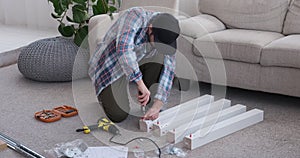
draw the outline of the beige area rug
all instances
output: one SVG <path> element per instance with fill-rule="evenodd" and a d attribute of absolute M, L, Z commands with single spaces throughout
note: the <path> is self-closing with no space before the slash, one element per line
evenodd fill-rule
<path fill-rule="evenodd" d="M 94 95 L 93 88 L 88 80 L 79 80 L 73 83 L 69 82 L 55 82 L 51 83 L 31 81 L 23 77 L 18 70 L 17 65 L 0 68 L 0 131 L 41 154 L 44 154 L 44 150 L 53 148 L 58 143 L 72 141 L 76 139 L 82 139 L 90 146 L 98 146 L 117 145 L 108 143 L 111 136 L 109 133 L 101 131 L 95 131 L 91 134 L 76 133 L 75 130 L 85 125 L 95 124 L 99 117 L 103 116 L 103 112 Z M 286 96 L 229 88 L 225 97 L 232 101 L 232 105 L 239 104 L 247 105 L 248 110 L 255 108 L 264 110 L 265 114 L 265 118 L 263 122 L 240 131 L 191 151 L 184 149 L 187 153 L 187 158 L 197 158 L 201 157 L 218 158 L 226 157 L 253 158 L 259 157 L 266 158 L 273 157 L 277 158 L 282 157 L 291 158 L 300 157 L 300 124 L 300 99 Z M 59 121 L 48 124 L 35 120 L 33 116 L 34 112 L 45 109 L 51 109 L 60 104 L 76 105 L 79 110 L 79 116 L 68 118 L 64 118 Z M 122 129 L 122 137 L 114 139 L 117 141 L 124 142 L 136 136 L 142 135 L 147 133 L 138 133 L 138 117 L 129 117 L 127 120 L 117 125 Z M 11 150 L 0 151 L 0 158 L 24 158 L 21 155 Z M 179 92 L 176 88 L 172 90 L 168 106 L 173 106 L 178 103 Z M 144 144 L 155 151 L 154 146 L 146 141 L 140 140 L 128 146 L 131 146 Z M 210 93 L 209 84 L 201 85 L 201 95 Z M 192 98 L 195 96 L 196 92 L 191 91 L 182 94 Z M 159 140 L 151 135 L 149 136 L 161 144 L 164 144 L 164 139 Z M 163 158 L 175 157 L 177 156 L 163 155 Z M 129 152 L 128 158 L 134 158 L 133 154 Z M 154 151 L 151 151 L 151 157 L 154 157 Z M 181 147 L 181 143 L 175 145 Z M 191 88 L 197 85 L 192 84 Z M 138 107 L 135 111 L 139 111 Z"/>
<path fill-rule="evenodd" d="M 90 80 L 88 79 L 80 79 L 82 80 L 73 81 L 72 87 L 74 100 L 77 108 L 80 112 L 79 114 L 82 121 L 87 125 L 95 123 L 100 116 L 106 116 L 101 106 L 100 106 L 94 93 L 94 89 Z M 131 108 L 130 115 L 126 120 L 121 123 L 116 124 L 122 135 L 114 138 L 115 141 L 120 142 L 126 142 L 134 138 L 139 137 L 146 137 L 151 139 L 157 143 L 161 148 L 169 144 L 166 140 L 166 136 L 160 137 L 155 136 L 151 133 L 141 132 L 138 127 L 139 127 L 138 122 L 142 115 L 141 109 L 136 101 L 136 88 L 133 84 L 129 84 L 129 89 L 131 96 L 129 99 Z M 179 89 L 173 88 L 171 92 L 171 96 L 168 103 L 164 109 L 177 105 L 181 102 L 184 102 L 199 95 L 198 91 L 192 88 L 188 91 L 184 92 L 177 91 Z M 146 151 L 150 151 L 155 149 L 155 146 L 149 141 L 140 139 L 140 140 L 130 143 L 128 147 L 133 148 L 136 146 L 142 147 Z M 109 142 L 111 135 L 106 133 L 100 132 L 94 132 L 93 135 L 99 140 L 108 145 L 115 145 Z M 154 95 L 155 86 L 150 88 L 150 89 Z M 193 87 L 197 87 L 195 84 Z"/>

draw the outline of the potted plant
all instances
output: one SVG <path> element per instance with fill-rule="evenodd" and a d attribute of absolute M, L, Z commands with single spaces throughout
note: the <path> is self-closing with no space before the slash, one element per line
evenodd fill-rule
<path fill-rule="evenodd" d="M 54 12 L 50 15 L 59 22 L 58 30 L 62 36 L 67 37 L 73 37 L 75 43 L 79 47 L 88 34 L 88 23 L 90 18 L 96 15 L 103 14 L 109 14 L 112 18 L 112 13 L 116 12 L 120 6 L 121 0 L 48 0 L 48 2 L 51 2 L 54 8 Z"/>

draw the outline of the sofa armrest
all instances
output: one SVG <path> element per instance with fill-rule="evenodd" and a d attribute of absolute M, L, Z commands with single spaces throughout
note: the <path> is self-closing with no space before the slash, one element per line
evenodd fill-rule
<path fill-rule="evenodd" d="M 215 17 L 207 14 L 201 14 L 196 16 L 181 20 L 179 22 L 181 30 L 181 34 L 194 38 L 198 38 L 209 33 L 217 32 L 218 31 L 225 30 L 225 25 L 219 20 Z"/>
<path fill-rule="evenodd" d="M 118 16 L 118 13 L 114 13 L 113 16 L 113 20 L 111 19 L 109 15 L 105 14 L 98 15 L 91 18 L 89 22 L 89 33 L 88 37 L 90 52 L 90 57 L 92 57 L 95 51 L 97 46 L 102 40 L 106 33 L 113 23 L 117 20 Z"/>

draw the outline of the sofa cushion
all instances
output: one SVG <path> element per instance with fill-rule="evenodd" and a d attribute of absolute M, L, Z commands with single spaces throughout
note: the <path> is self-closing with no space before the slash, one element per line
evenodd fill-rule
<path fill-rule="evenodd" d="M 283 23 L 289 4 L 289 0 L 199 0 L 199 12 L 210 14 L 215 16 L 218 18 L 230 28 L 238 28 L 249 29 L 262 30 L 269 31 L 282 32 Z"/>
<path fill-rule="evenodd" d="M 185 0 L 177 0 L 179 1 L 178 3 L 178 7 L 181 15 L 182 14 L 190 16 L 195 16 L 200 14 L 198 7 L 199 0 L 189 0 L 188 2 Z"/>
<path fill-rule="evenodd" d="M 300 68 L 300 35 L 291 35 L 274 41 L 268 45 L 262 50 L 261 65 L 266 66 L 272 66 L 289 67 Z"/>
<path fill-rule="evenodd" d="M 300 34 L 300 0 L 292 0 L 291 5 L 287 14 L 286 19 L 284 25 L 283 33 L 286 35 L 298 33 L 296 34 Z"/>
<path fill-rule="evenodd" d="M 217 32 L 209 34 L 195 40 L 194 43 L 194 53 L 199 56 L 222 59 L 221 58 L 229 60 L 240 61 L 251 63 L 259 63 L 260 59 L 261 53 L 262 48 L 271 42 L 279 38 L 283 37 L 283 35 L 278 33 L 273 32 L 257 31 L 252 30 L 232 29 L 228 29 L 226 30 Z"/>
<path fill-rule="evenodd" d="M 215 32 L 217 31 L 224 30 L 225 28 L 224 24 L 216 18 L 210 15 L 204 14 L 200 14 L 200 15 L 189 18 L 182 20 L 179 21 L 180 26 L 182 34 L 193 38 L 198 38 L 209 33 Z"/>

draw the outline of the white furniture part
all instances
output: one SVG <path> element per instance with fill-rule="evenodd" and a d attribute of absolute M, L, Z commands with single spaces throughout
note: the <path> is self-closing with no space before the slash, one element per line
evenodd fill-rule
<path fill-rule="evenodd" d="M 202 146 L 213 141 L 238 131 L 255 124 L 260 122 L 263 121 L 263 114 L 264 112 L 262 110 L 254 109 L 253 110 L 246 112 L 231 118 L 218 123 L 213 127 L 208 127 L 204 129 L 202 129 L 184 138 L 184 146 L 191 150 Z"/>
<path fill-rule="evenodd" d="M 168 142 L 176 144 L 177 143 L 181 142 L 184 138 L 184 137 L 193 133 L 200 129 L 206 128 L 207 127 L 212 126 L 217 123 L 225 120 L 235 116 L 243 113 L 246 112 L 246 106 L 238 104 L 231 107 L 227 108 L 226 109 L 201 118 L 193 121 L 190 123 L 184 124 L 172 130 L 167 133 L 167 138 Z"/>
<path fill-rule="evenodd" d="M 173 114 L 176 113 L 184 113 L 193 110 L 198 107 L 200 107 L 204 105 L 212 103 L 214 101 L 214 97 L 210 95 L 203 95 L 203 96 L 196 98 L 184 103 L 161 112 L 159 118 L 156 119 L 152 121 L 153 120 L 140 120 L 139 123 L 140 129 L 141 131 L 150 132 L 152 129 L 153 125 L 158 123 L 160 124 L 164 124 L 173 119 L 177 116 Z"/>
<path fill-rule="evenodd" d="M 231 106 L 231 101 L 226 99 L 221 99 L 217 101 L 203 106 L 192 107 L 189 111 L 183 112 L 174 113 L 167 111 L 171 114 L 174 114 L 170 117 L 164 120 L 164 122 L 154 123 L 153 128 L 154 134 L 161 136 L 166 134 L 169 130 L 172 130 L 179 126 L 180 126 L 184 124 L 188 124 L 192 122 L 197 119 L 202 118 L 211 114 L 222 111 L 222 110 L 227 108 Z M 188 102 L 191 104 L 194 102 Z"/>

